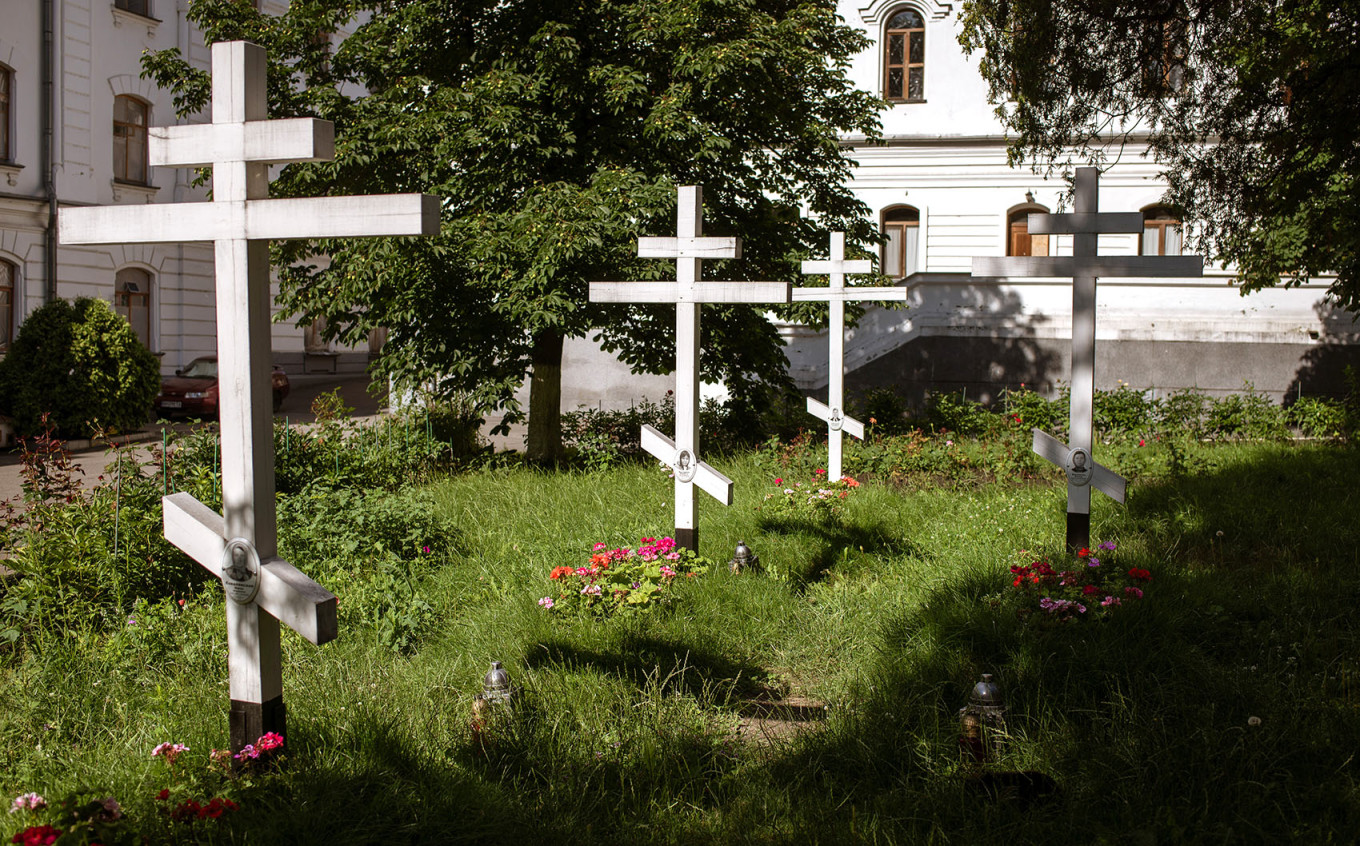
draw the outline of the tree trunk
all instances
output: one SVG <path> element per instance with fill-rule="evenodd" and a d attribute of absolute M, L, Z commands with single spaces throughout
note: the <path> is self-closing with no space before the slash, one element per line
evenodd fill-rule
<path fill-rule="evenodd" d="M 533 343 L 526 458 L 531 462 L 545 464 L 558 462 L 562 455 L 560 411 L 561 393 L 561 365 L 564 336 L 555 330 L 545 330 L 535 334 Z"/>

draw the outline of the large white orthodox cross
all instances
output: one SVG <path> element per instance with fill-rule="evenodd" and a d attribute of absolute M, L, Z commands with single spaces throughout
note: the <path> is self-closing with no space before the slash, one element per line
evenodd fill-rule
<path fill-rule="evenodd" d="M 675 539 L 678 544 L 698 552 L 697 503 L 693 488 L 697 486 L 726 505 L 732 504 L 732 481 L 699 459 L 699 413 L 700 303 L 790 303 L 791 285 L 785 282 L 700 281 L 703 259 L 740 258 L 740 239 L 733 237 L 702 237 L 702 192 L 698 186 L 679 187 L 676 238 L 639 237 L 638 256 L 646 258 L 674 258 L 677 266 L 676 281 L 590 282 L 590 300 L 596 302 L 676 303 L 677 315 L 675 409 L 676 429 L 674 441 L 649 425 L 643 425 L 641 440 L 643 448 L 673 469 L 675 497 Z"/>
<path fill-rule="evenodd" d="M 273 163 L 328 160 L 334 155 L 333 124 L 315 119 L 267 120 L 265 49 L 246 42 L 223 42 L 212 45 L 212 124 L 150 128 L 149 151 L 151 165 L 212 168 L 212 202 L 62 209 L 58 235 L 65 244 L 214 241 L 221 438 L 223 515 L 219 515 L 184 492 L 163 499 L 165 537 L 223 581 L 227 596 L 231 745 L 237 751 L 266 732 L 285 733 L 279 620 L 316 644 L 336 637 L 336 597 L 277 556 L 271 389 L 270 290 L 268 240 L 368 236 L 429 235 L 439 231 L 439 198 L 417 194 L 268 200 L 268 166 Z"/>
<path fill-rule="evenodd" d="M 1124 501 L 1125 479 L 1096 463 L 1092 457 L 1097 277 L 1202 277 L 1204 261 L 1201 256 L 1097 256 L 1098 234 L 1142 234 L 1144 223 L 1141 213 L 1098 213 L 1098 168 L 1086 167 L 1075 170 L 1074 214 L 1031 214 L 1028 219 L 1029 234 L 1073 234 L 1073 255 L 1069 257 L 974 257 L 971 272 L 976 276 L 1003 277 L 1072 277 L 1073 285 L 1069 443 L 1065 444 L 1037 429 L 1033 430 L 1033 451 L 1065 470 L 1068 478 L 1067 543 L 1072 548 L 1087 547 L 1090 540 L 1090 490 L 1093 486 L 1120 502 Z"/>
<path fill-rule="evenodd" d="M 798 288 L 793 291 L 793 301 L 827 301 L 829 306 L 828 404 L 823 404 L 810 397 L 806 399 L 808 412 L 828 423 L 828 479 L 833 482 L 842 478 L 842 433 L 848 433 L 861 440 L 864 436 L 863 424 L 845 413 L 843 392 L 844 372 L 844 324 L 845 302 L 870 300 L 881 301 L 893 300 L 904 301 L 907 297 L 906 287 L 868 287 L 846 288 L 845 274 L 864 274 L 872 272 L 872 263 L 867 260 L 846 260 L 844 254 L 844 232 L 833 232 L 830 236 L 830 257 L 828 261 L 811 260 L 802 262 L 802 273 L 807 274 L 828 274 L 829 286 L 825 288 Z"/>

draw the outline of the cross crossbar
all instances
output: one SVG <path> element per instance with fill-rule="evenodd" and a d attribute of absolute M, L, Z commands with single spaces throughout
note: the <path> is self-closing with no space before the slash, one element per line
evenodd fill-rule
<path fill-rule="evenodd" d="M 728 506 L 732 505 L 734 485 L 732 480 L 702 461 L 698 461 L 692 482 L 713 497 Z M 679 454 L 676 442 L 648 424 L 643 424 L 641 434 L 641 446 L 648 452 L 676 471 Z"/>
<path fill-rule="evenodd" d="M 1127 213 L 1102 213 L 1085 212 L 1081 213 L 1029 214 L 1027 224 L 1027 231 L 1031 234 L 1137 234 L 1142 232 L 1144 228 L 1143 214 L 1137 212 Z"/>
<path fill-rule="evenodd" d="M 834 429 L 839 429 L 861 440 L 865 437 L 863 423 L 842 412 L 838 418 L 833 419 L 833 411 L 839 411 L 811 397 L 807 397 L 806 404 L 808 412 L 825 421 Z"/>
<path fill-rule="evenodd" d="M 259 240 L 319 239 L 328 238 L 433 235 L 439 232 L 440 199 L 427 194 L 300 198 L 241 201 L 93 207 L 64 210 L 58 222 L 59 239 L 65 244 L 168 243 L 238 239 Z"/>
<path fill-rule="evenodd" d="M 334 156 L 334 125 L 329 121 L 312 118 L 295 118 L 226 124 L 206 124 L 154 127 L 148 129 L 148 159 L 151 166 L 206 167 L 219 163 L 240 161 L 273 164 L 331 160 Z"/>
<path fill-rule="evenodd" d="M 795 288 L 792 293 L 792 301 L 797 302 L 826 301 L 838 301 L 842 302 L 867 300 L 880 301 L 905 301 L 908 297 L 907 288 L 898 286 L 882 287 L 870 287 L 836 288 L 828 287 L 806 288 Z"/>
<path fill-rule="evenodd" d="M 792 285 L 786 282 L 761 282 L 705 281 L 692 283 L 687 290 L 671 281 L 629 281 L 625 282 L 589 282 L 589 298 L 591 302 L 610 303 L 712 303 L 751 304 L 788 303 L 792 301 Z"/>
<path fill-rule="evenodd" d="M 254 601 L 264 610 L 314 644 L 320 645 L 335 639 L 338 632 L 336 596 L 309 578 L 284 559 L 272 555 L 262 561 L 259 593 Z M 227 541 L 224 518 L 185 491 L 162 498 L 164 536 L 215 576 L 221 578 L 221 562 Z"/>
<path fill-rule="evenodd" d="M 708 259 L 741 258 L 741 243 L 739 237 L 638 237 L 638 256 L 644 258 L 695 258 Z"/>
<path fill-rule="evenodd" d="M 972 261 L 972 274 L 979 276 L 1018 277 L 1089 277 L 1108 278 L 1131 277 L 1153 278 L 1202 276 L 1203 260 L 1198 256 L 1094 256 L 1029 257 L 974 257 Z"/>
<path fill-rule="evenodd" d="M 1091 477 L 1089 481 L 1090 486 L 1096 488 L 1121 504 L 1125 501 L 1127 481 L 1121 476 L 1091 459 Z M 1035 427 L 1033 431 L 1032 451 L 1061 468 L 1066 469 L 1068 458 L 1072 451 L 1068 445 Z"/>

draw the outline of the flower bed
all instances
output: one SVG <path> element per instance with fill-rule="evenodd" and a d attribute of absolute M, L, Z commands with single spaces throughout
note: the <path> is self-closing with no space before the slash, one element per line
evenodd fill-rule
<path fill-rule="evenodd" d="M 1022 617 L 1041 622 L 1065 623 L 1103 618 L 1126 603 L 1139 601 L 1144 598 L 1146 589 L 1152 580 L 1151 571 L 1135 567 L 1126 569 L 1114 563 L 1115 542 L 1104 542 L 1094 551 L 1084 548 L 1058 570 L 1047 559 L 1037 559 L 1028 564 L 1011 566 L 1012 587 L 1024 594 L 1028 600 L 1019 612 Z"/>
<path fill-rule="evenodd" d="M 623 611 L 632 611 L 671 600 L 670 587 L 675 578 L 692 578 L 708 571 L 712 562 L 677 544 L 671 537 L 658 539 L 643 537 L 636 549 L 620 548 L 609 550 L 604 542 L 595 543 L 588 564 L 581 566 L 557 566 L 548 575 L 554 591 L 538 600 L 538 604 L 549 612 L 557 614 L 592 614 L 604 616 Z"/>

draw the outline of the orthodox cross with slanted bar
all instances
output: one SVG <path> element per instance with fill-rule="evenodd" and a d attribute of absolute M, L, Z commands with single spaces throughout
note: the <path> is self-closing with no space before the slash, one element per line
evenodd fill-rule
<path fill-rule="evenodd" d="M 268 166 L 274 163 L 328 160 L 334 156 L 333 124 L 315 119 L 267 120 L 265 49 L 245 41 L 212 44 L 212 123 L 149 129 L 149 155 L 152 166 L 212 167 L 212 202 L 63 209 L 59 221 L 60 240 L 67 244 L 214 242 L 221 435 L 223 515 L 219 515 L 184 492 L 163 499 L 165 537 L 222 580 L 227 594 L 231 745 L 236 752 L 268 731 L 285 733 L 279 620 L 318 645 L 336 637 L 336 597 L 277 556 L 271 384 L 270 287 L 268 240 L 436 234 L 439 226 L 439 198 L 419 194 L 268 200 Z"/>
<path fill-rule="evenodd" d="M 1075 170 L 1074 214 L 1030 214 L 1027 229 L 1032 234 L 1073 234 L 1073 255 L 1069 257 L 976 257 L 972 263 L 972 275 L 992 277 L 1072 277 L 1073 283 L 1069 444 L 1064 443 L 1035 428 L 1033 451 L 1066 470 L 1068 483 L 1067 544 L 1074 549 L 1090 545 L 1090 490 L 1092 486 L 1123 503 L 1126 480 L 1095 462 L 1092 456 L 1096 326 L 1096 278 L 1101 277 L 1200 277 L 1204 271 L 1202 256 L 1097 256 L 1099 234 L 1141 234 L 1144 225 L 1141 213 L 1098 213 L 1098 168 L 1086 167 Z"/>
<path fill-rule="evenodd" d="M 677 544 L 698 552 L 697 501 L 693 490 L 696 485 L 727 506 L 732 502 L 732 481 L 699 459 L 699 410 L 700 304 L 705 303 L 790 303 L 792 286 L 786 282 L 700 281 L 703 259 L 740 258 L 740 238 L 702 236 L 702 192 L 698 186 L 679 187 L 676 238 L 640 237 L 638 244 L 638 257 L 676 259 L 676 281 L 590 282 L 590 301 L 610 303 L 675 303 L 677 314 L 675 412 L 676 428 L 674 441 L 647 424 L 642 427 L 642 447 L 673 469 L 675 496 L 675 539 Z"/>
<path fill-rule="evenodd" d="M 846 260 L 844 254 L 844 232 L 833 232 L 830 236 L 830 258 L 826 261 L 815 260 L 803 261 L 801 269 L 804 274 L 828 274 L 830 286 L 823 288 L 796 288 L 793 292 L 793 301 L 827 301 L 829 308 L 828 404 L 823 404 L 810 397 L 806 398 L 808 412 L 828 423 L 828 479 L 833 482 L 842 478 L 842 432 L 848 433 L 857 438 L 864 439 L 863 424 L 845 413 L 843 392 L 844 372 L 844 322 L 845 302 L 872 300 L 880 301 L 893 300 L 904 301 L 907 297 L 906 287 L 845 287 L 845 274 L 866 274 L 872 272 L 872 263 L 867 260 Z"/>

